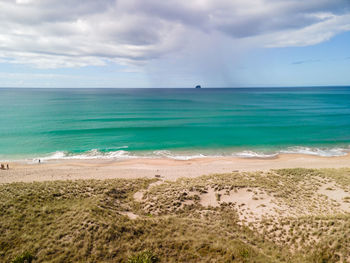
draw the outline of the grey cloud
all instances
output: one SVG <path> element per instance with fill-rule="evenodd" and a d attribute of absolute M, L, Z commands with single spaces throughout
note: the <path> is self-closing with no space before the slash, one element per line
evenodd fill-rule
<path fill-rule="evenodd" d="M 247 19 L 236 19 L 240 22 L 234 23 L 230 21 L 218 24 L 218 28 L 228 34 L 238 38 L 243 37 L 248 37 L 276 31 L 280 30 L 284 30 L 295 29 L 301 28 L 307 25 L 321 21 L 321 19 L 316 18 L 307 16 L 300 14 L 295 14 L 291 16 L 290 15 L 289 20 L 284 19 L 280 16 L 276 17 L 272 17 L 269 19 L 262 15 Z"/>
<path fill-rule="evenodd" d="M 332 17 L 326 13 L 334 15 L 345 13 L 349 11 L 350 2 L 346 1 L 330 1 L 326 0 L 322 1 L 300 1 L 266 1 L 266 5 L 257 6 L 257 10 L 251 14 L 249 11 L 241 13 L 237 8 L 232 10 L 228 9 L 222 12 L 220 16 L 214 17 L 214 23 L 218 29 L 222 30 L 226 33 L 236 37 L 246 37 L 269 33 L 269 32 L 284 31 L 292 29 L 299 29 L 326 20 Z M 267 4 L 269 2 L 274 4 Z"/>
<path fill-rule="evenodd" d="M 9 21 L 20 24 L 28 23 L 33 24 L 51 23 L 63 21 L 70 21 L 78 18 L 82 16 L 90 15 L 103 12 L 114 6 L 115 0 L 98 0 L 94 1 L 90 0 L 53 0 L 39 1 L 35 0 L 29 1 L 23 1 L 23 3 L 16 1 L 5 1 L 0 1 L 0 5 L 2 14 L 0 17 L 1 20 Z"/>
<path fill-rule="evenodd" d="M 220 41 L 232 41 L 236 43 L 246 38 L 252 38 L 251 43 L 262 46 L 297 46 L 317 44 L 328 39 L 336 34 L 350 29 L 350 4 L 348 0 L 249 0 L 206 0 L 200 1 L 170 0 L 166 1 L 154 0 L 19 0 L 0 0 L 0 59 L 10 59 L 15 63 L 28 63 L 40 67 L 59 67 L 93 65 L 102 65 L 108 61 L 127 64 L 142 65 L 148 61 L 195 46 L 203 45 L 200 41 L 209 37 L 197 37 L 201 35 L 215 37 L 214 45 L 220 45 Z"/>

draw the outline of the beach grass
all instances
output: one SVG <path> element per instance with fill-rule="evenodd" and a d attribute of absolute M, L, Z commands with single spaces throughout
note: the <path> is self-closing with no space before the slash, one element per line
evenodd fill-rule
<path fill-rule="evenodd" d="M 350 169 L 285 169 L 266 172 L 218 174 L 190 179 L 184 178 L 173 182 L 161 181 L 157 178 L 153 179 L 130 179 L 59 181 L 27 183 L 14 183 L 0 185 L 0 262 L 173 262 L 334 262 L 350 260 L 350 216 L 346 208 L 350 186 Z M 331 198 L 337 191 L 342 194 L 336 201 Z M 235 197 L 243 195 L 247 198 L 237 201 Z M 140 196 L 139 200 L 134 196 Z"/>

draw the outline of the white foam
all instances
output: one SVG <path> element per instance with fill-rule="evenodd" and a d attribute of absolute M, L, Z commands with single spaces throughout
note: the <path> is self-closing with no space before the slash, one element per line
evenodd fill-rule
<path fill-rule="evenodd" d="M 344 156 L 348 154 L 349 149 L 341 148 L 318 148 L 314 147 L 314 148 L 298 146 L 294 146 L 296 147 L 290 147 L 285 150 L 278 151 L 281 153 L 296 154 L 316 155 L 315 156 L 329 157 Z"/>
<path fill-rule="evenodd" d="M 156 156 L 161 157 L 163 157 L 178 160 L 189 160 L 191 159 L 202 158 L 208 157 L 210 157 L 205 155 L 201 154 L 195 154 L 187 155 L 175 154 L 170 151 L 166 150 L 159 150 L 153 152 Z M 213 157 L 214 156 L 210 156 L 211 157 Z"/>
<path fill-rule="evenodd" d="M 96 149 L 92 149 L 92 150 L 86 152 L 74 154 L 66 152 L 60 151 L 58 151 L 48 156 L 39 157 L 31 160 L 36 163 L 39 159 L 44 162 L 46 161 L 55 160 L 76 160 L 74 159 L 81 160 L 102 159 L 121 159 L 134 158 L 138 157 L 136 156 L 131 155 L 128 151 L 121 150 L 108 152 L 102 152 Z"/>
<path fill-rule="evenodd" d="M 236 157 L 247 158 L 272 158 L 277 156 L 278 154 L 279 153 L 268 154 L 259 152 L 249 151 L 244 151 L 232 154 L 232 155 Z"/>

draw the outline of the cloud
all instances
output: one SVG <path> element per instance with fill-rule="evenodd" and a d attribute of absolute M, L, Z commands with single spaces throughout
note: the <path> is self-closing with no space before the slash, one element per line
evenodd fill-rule
<path fill-rule="evenodd" d="M 215 41 L 210 41 L 211 46 L 207 46 L 207 51 L 223 45 L 241 46 L 245 44 L 260 47 L 279 47 L 312 45 L 326 41 L 335 35 L 350 30 L 350 4 L 348 0 L 310 0 L 306 1 L 292 0 L 232 0 L 170 0 L 166 1 L 154 0 L 9 0 L 0 0 L 0 28 L 0 60 L 10 59 L 12 63 L 30 64 L 40 68 L 77 67 L 89 65 L 104 65 L 111 62 L 133 66 L 143 66 L 150 62 L 179 52 L 183 54 L 187 50 L 195 51 L 197 46 L 202 46 L 204 41 L 215 37 Z"/>
<path fill-rule="evenodd" d="M 275 33 L 271 36 L 272 41 L 267 42 L 266 46 L 271 47 L 301 46 L 305 46 L 314 45 L 326 41 L 330 39 L 337 34 L 350 30 L 350 14 L 345 14 L 343 15 L 329 15 L 327 19 L 323 21 L 295 30 L 287 30 L 283 32 Z"/>
<path fill-rule="evenodd" d="M 311 60 L 307 60 L 295 61 L 290 64 L 294 65 L 298 65 L 302 64 L 311 63 L 319 62 L 322 60 L 314 59 L 309 59 Z"/>

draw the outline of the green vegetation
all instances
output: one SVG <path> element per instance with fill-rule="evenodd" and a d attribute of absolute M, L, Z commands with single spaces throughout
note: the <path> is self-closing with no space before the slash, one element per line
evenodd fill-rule
<path fill-rule="evenodd" d="M 34 256 L 33 256 L 27 251 L 23 253 L 15 258 L 12 262 L 13 263 L 30 263 L 35 259 Z"/>
<path fill-rule="evenodd" d="M 159 259 L 150 251 L 143 251 L 132 257 L 128 260 L 128 263 L 155 263 L 159 261 Z"/>
<path fill-rule="evenodd" d="M 336 262 L 350 260 L 350 214 L 343 208 L 349 206 L 347 194 L 350 190 L 350 169 L 325 169 L 321 170 L 301 169 L 285 169 L 262 173 L 237 173 L 207 176 L 191 179 L 185 179 L 149 186 L 158 179 L 61 181 L 34 183 L 17 183 L 0 185 L 0 262 L 123 262 L 127 263 L 148 262 Z M 255 211 L 249 209 L 255 201 L 261 209 L 270 209 L 273 213 L 264 212 L 261 218 L 252 220 Z M 239 203 L 228 199 L 244 189 L 250 200 Z M 333 193 L 340 191 L 344 196 L 337 201 L 323 194 L 323 190 Z M 212 192 L 216 206 L 204 205 L 202 201 L 204 196 L 208 197 Z M 141 203 L 134 199 L 134 194 L 140 191 L 144 192 Z"/>

